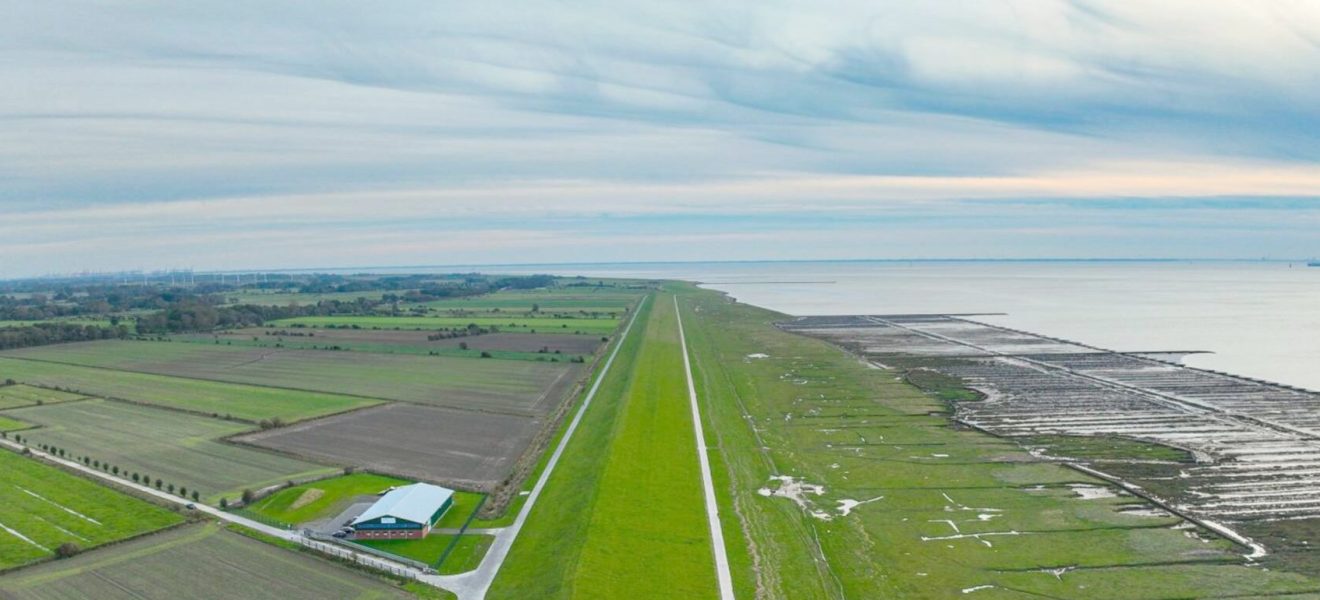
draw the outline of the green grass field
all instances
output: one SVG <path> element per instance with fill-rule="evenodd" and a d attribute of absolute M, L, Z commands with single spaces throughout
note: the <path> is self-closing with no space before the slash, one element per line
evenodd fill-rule
<path fill-rule="evenodd" d="M 0 360 L 0 376 L 11 376 L 22 381 L 32 373 L 54 372 L 42 382 L 59 382 L 65 373 L 58 368 L 66 364 L 187 378 L 202 386 L 209 382 L 290 388 L 324 393 L 311 396 L 285 390 L 262 389 L 267 398 L 246 404 L 259 411 L 271 411 L 271 397 L 288 400 L 286 420 L 365 406 L 371 401 L 327 394 L 334 393 L 448 406 L 517 409 L 540 401 L 548 388 L 571 368 L 570 364 L 314 351 L 250 348 L 216 345 L 136 341 L 102 341 L 20 349 L 2 355 L 31 361 Z M 200 411 L 241 414 L 224 408 L 223 402 L 209 404 Z M 190 407 L 198 402 L 192 396 L 174 400 Z M 98 374 L 119 376 L 103 369 Z M 69 388 L 84 389 L 78 385 L 65 383 Z M 138 381 L 146 376 L 126 377 Z M 114 394 L 131 399 L 135 396 Z"/>
<path fill-rule="evenodd" d="M 36 461 L 8 451 L 0 451 L 0 473 L 4 474 L 0 487 L 0 570 L 52 557 L 55 549 L 63 543 L 71 542 L 85 549 L 167 527 L 183 521 L 179 515 Z"/>
<path fill-rule="evenodd" d="M 1011 441 L 950 427 L 945 400 L 906 384 L 892 371 L 870 368 L 832 345 L 778 330 L 771 324 L 782 315 L 729 301 L 712 292 L 692 291 L 681 295 L 691 349 L 737 590 L 741 597 L 778 598 L 1120 598 L 1137 599 L 1257 596 L 1315 591 L 1320 585 L 1299 575 L 1263 570 L 1246 565 L 1239 548 L 1212 535 L 1188 536 L 1173 517 L 1122 511 L 1145 503 L 1129 495 L 1085 498 L 1073 485 L 1116 492 L 1099 481 L 1058 465 L 1034 459 Z M 1108 452 L 1113 448 L 1091 445 L 1090 450 Z"/>
<path fill-rule="evenodd" d="M 467 572 L 476 569 L 481 563 L 494 539 L 493 536 L 471 534 L 461 536 L 457 544 L 438 569 L 439 574 L 455 574 Z M 452 539 L 453 536 L 445 535 L 445 539 Z"/>
<path fill-rule="evenodd" d="M 14 419 L 0 413 L 0 432 L 9 432 L 27 429 L 32 427 L 35 425 Z"/>
<path fill-rule="evenodd" d="M 264 598 L 286 600 L 318 600 L 326 598 L 378 599 L 405 598 L 411 596 L 393 584 L 306 554 L 274 546 L 225 530 L 214 524 L 184 527 L 71 559 L 53 562 L 0 577 L 0 597 L 16 600 L 67 600 L 93 597 L 99 600 L 170 600 L 181 598 L 204 600 L 225 600 L 239 598 Z"/>
<path fill-rule="evenodd" d="M 219 438 L 252 429 L 247 425 L 172 411 L 112 401 L 89 400 L 11 410 L 8 415 L 42 426 L 23 433 L 30 445 L 47 444 L 62 448 L 72 456 L 85 456 L 126 470 L 161 479 L 166 483 L 199 491 L 205 500 L 216 500 L 223 494 L 233 499 L 244 488 L 258 488 L 288 480 L 332 473 L 334 469 L 262 451 L 220 442 Z"/>
<path fill-rule="evenodd" d="M 406 480 L 368 473 L 356 473 L 348 475 L 325 479 L 280 490 L 246 508 L 248 510 L 281 522 L 295 525 L 321 519 L 334 517 L 348 507 L 354 497 L 369 495 L 375 495 L 392 487 L 406 485 L 411 482 Z"/>
<path fill-rule="evenodd" d="M 1011 439 L 1026 448 L 1043 449 L 1049 456 L 1085 460 L 1089 462 L 1099 462 L 1136 459 L 1141 460 L 1154 460 L 1187 463 L 1196 462 L 1191 452 L 1176 448 L 1117 437 L 1097 436 L 1091 437 L 1042 435 L 1040 436 L 1016 437 Z"/>
<path fill-rule="evenodd" d="M 167 407 L 252 421 L 278 417 L 288 422 L 345 411 L 380 403 L 369 399 L 341 395 L 272 388 L 88 367 L 66 364 L 6 358 L 0 357 L 0 377 L 9 377 L 23 382 L 71 389 L 90 395 L 122 399 Z M 58 357 L 62 345 L 49 348 L 49 355 Z"/>
<path fill-rule="evenodd" d="M 516 333 L 548 333 L 598 335 L 610 335 L 618 325 L 619 319 L 603 318 L 574 318 L 530 317 L 520 315 L 505 317 L 484 316 L 480 317 L 403 317 L 381 316 L 345 316 L 301 317 L 271 322 L 270 326 L 289 326 L 300 325 L 308 327 L 345 326 L 357 326 L 361 328 L 441 330 L 466 328 L 470 323 L 484 328 L 497 327 L 501 332 Z"/>
<path fill-rule="evenodd" d="M 84 399 L 84 396 L 53 390 L 23 385 L 0 386 L 0 410 L 40 404 L 51 404 L 61 402 Z"/>
<path fill-rule="evenodd" d="M 714 564 L 703 504 L 691 413 L 687 401 L 675 313 L 668 295 L 656 300 L 633 333 L 638 336 L 621 355 L 614 369 L 569 447 L 492 588 L 490 598 L 541 597 L 707 598 L 716 596 Z"/>
<path fill-rule="evenodd" d="M 429 564 L 435 563 L 449 546 L 456 536 L 448 534 L 433 534 L 420 539 L 380 540 L 360 540 L 356 543 L 398 556 Z M 455 574 L 470 571 L 480 565 L 481 561 L 493 540 L 492 536 L 472 534 L 461 536 L 453 550 L 437 571 L 441 574 Z"/>

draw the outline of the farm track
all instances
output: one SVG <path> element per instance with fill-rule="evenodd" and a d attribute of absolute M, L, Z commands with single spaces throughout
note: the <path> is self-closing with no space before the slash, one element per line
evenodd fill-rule
<path fill-rule="evenodd" d="M 705 507 L 711 538 L 720 598 L 724 600 L 734 600 L 732 577 L 719 515 L 718 504 L 712 478 L 708 449 L 706 445 L 698 399 L 692 374 L 691 362 L 677 295 L 673 299 L 679 335 L 679 343 L 681 347 L 686 387 L 690 403 L 695 434 L 696 449 L 700 462 Z"/>

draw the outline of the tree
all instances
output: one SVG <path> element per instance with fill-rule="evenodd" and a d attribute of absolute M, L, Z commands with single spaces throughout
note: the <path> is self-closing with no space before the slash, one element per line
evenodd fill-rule
<path fill-rule="evenodd" d="M 255 498 L 255 493 L 250 489 L 244 489 L 241 496 L 242 501 L 244 505 L 249 505 Z"/>
<path fill-rule="evenodd" d="M 460 342 L 458 347 L 462 350 L 468 350 L 469 348 L 467 342 Z"/>
<path fill-rule="evenodd" d="M 66 542 L 59 545 L 56 549 L 56 553 L 57 557 L 63 559 L 75 556 L 82 551 L 81 547 L 77 544 L 72 542 Z"/>
<path fill-rule="evenodd" d="M 163 484 L 163 482 L 160 478 L 156 478 L 154 484 L 155 482 L 155 486 L 158 490 L 162 488 Z"/>
<path fill-rule="evenodd" d="M 191 494 L 191 497 L 194 502 L 199 501 L 199 492 L 195 490 L 193 490 Z"/>
<path fill-rule="evenodd" d="M 227 498 L 221 498 L 219 502 L 219 505 L 222 510 L 228 508 L 229 504 L 229 502 Z"/>
<path fill-rule="evenodd" d="M 166 486 L 166 488 L 169 493 L 173 493 L 175 489 L 175 485 L 171 483 Z"/>

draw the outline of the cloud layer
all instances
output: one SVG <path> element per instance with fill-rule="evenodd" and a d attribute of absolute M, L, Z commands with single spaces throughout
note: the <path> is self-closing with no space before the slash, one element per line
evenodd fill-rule
<path fill-rule="evenodd" d="M 510 2 L 498 4 L 402 0 L 384 5 L 356 2 L 77 2 L 54 0 L 8 7 L 0 26 L 0 246 L 0 277 L 59 270 L 181 266 L 238 267 L 609 259 L 939 256 L 1303 256 L 1320 252 L 1320 239 L 1298 229 L 1320 219 L 1320 108 L 1320 6 L 1303 1 L 1129 2 L 1027 0 L 990 2 Z"/>

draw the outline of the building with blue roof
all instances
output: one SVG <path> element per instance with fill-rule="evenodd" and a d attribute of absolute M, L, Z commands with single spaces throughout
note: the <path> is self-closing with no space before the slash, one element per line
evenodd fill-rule
<path fill-rule="evenodd" d="M 424 483 L 418 483 L 396 488 L 388 492 L 350 523 L 357 539 L 396 539 L 425 537 L 434 525 L 452 506 L 454 492 L 446 488 Z"/>

